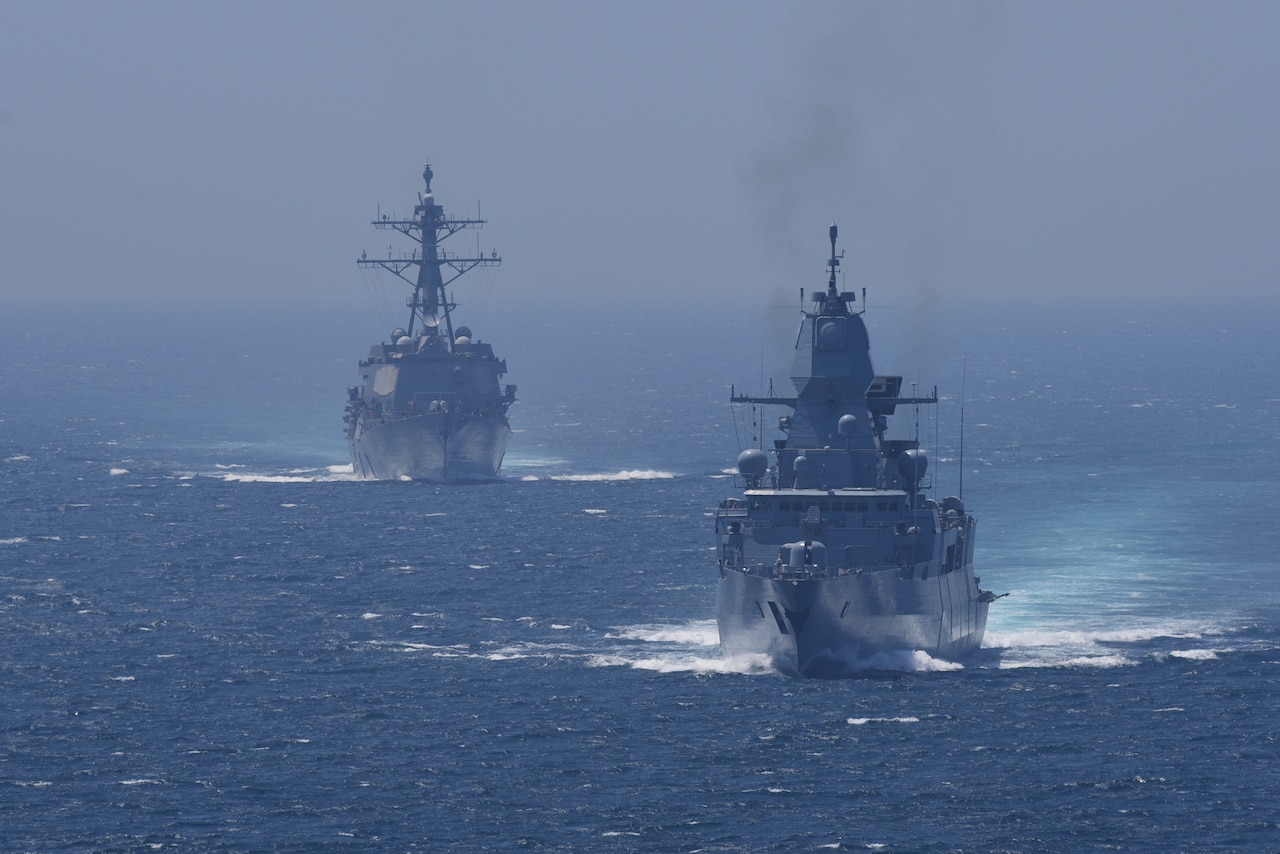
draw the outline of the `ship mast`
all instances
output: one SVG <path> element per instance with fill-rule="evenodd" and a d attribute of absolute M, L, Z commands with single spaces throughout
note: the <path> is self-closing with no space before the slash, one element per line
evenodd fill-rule
<path fill-rule="evenodd" d="M 441 206 L 436 204 L 431 188 L 433 173 L 429 163 L 424 166 L 425 191 L 419 193 L 413 219 L 393 219 L 384 214 L 370 223 L 378 229 L 391 229 L 406 235 L 419 245 L 412 253 L 398 257 L 372 258 L 365 253 L 356 261 L 359 267 L 380 267 L 392 273 L 413 287 L 413 292 L 407 304 L 411 311 L 407 335 L 413 337 L 416 323 L 420 323 L 424 335 L 437 338 L 442 313 L 446 332 L 445 344 L 450 351 L 454 347 L 454 337 L 450 311 L 455 306 L 449 301 L 445 288 L 463 274 L 478 266 L 499 266 L 502 260 L 494 251 L 490 256 L 464 257 L 445 252 L 438 247 L 442 241 L 460 230 L 481 227 L 487 222 L 482 219 L 457 219 L 448 217 Z M 416 278 L 410 278 L 405 271 L 417 267 Z M 447 279 L 444 271 L 447 266 L 450 272 Z"/>

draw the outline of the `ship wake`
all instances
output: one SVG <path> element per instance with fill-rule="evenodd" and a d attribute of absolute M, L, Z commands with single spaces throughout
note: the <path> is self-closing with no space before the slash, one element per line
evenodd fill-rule
<path fill-rule="evenodd" d="M 1154 621 L 1146 625 L 1120 627 L 1102 626 L 1087 628 L 1071 628 L 1048 625 L 1038 627 L 988 631 L 983 653 L 1000 652 L 1000 669 L 1038 668 L 1114 668 L 1132 666 L 1145 662 L 1173 659 L 1208 660 L 1232 652 L 1251 643 L 1231 627 L 1186 620 Z"/>

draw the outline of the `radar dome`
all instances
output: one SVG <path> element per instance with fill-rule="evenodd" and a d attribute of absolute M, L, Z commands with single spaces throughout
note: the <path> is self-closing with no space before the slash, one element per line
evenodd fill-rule
<path fill-rule="evenodd" d="M 472 331 L 466 325 L 460 326 L 455 330 L 455 337 L 460 338 L 472 338 Z"/>
<path fill-rule="evenodd" d="M 402 335 L 396 339 L 396 344 L 401 346 L 408 345 L 412 344 L 412 339 L 406 335 Z"/>
<path fill-rule="evenodd" d="M 855 434 L 857 426 L 857 418 L 853 415 L 847 414 L 840 417 L 838 424 L 838 431 L 841 436 L 851 436 Z"/>
<path fill-rule="evenodd" d="M 466 336 L 460 336 L 455 339 L 455 347 L 461 350 L 465 350 L 469 349 L 472 340 Z"/>
<path fill-rule="evenodd" d="M 742 475 L 750 477 L 759 477 L 767 471 L 768 461 L 766 454 L 760 449 L 749 449 L 744 451 L 737 457 L 737 468 Z"/>
<path fill-rule="evenodd" d="M 924 477 L 928 466 L 928 458 L 926 453 L 919 449 L 908 449 L 902 453 L 897 462 L 897 467 L 902 476 L 914 486 Z"/>
<path fill-rule="evenodd" d="M 406 336 L 406 331 L 402 328 L 396 327 L 391 333 L 391 339 L 397 341 L 401 338 Z"/>
<path fill-rule="evenodd" d="M 793 460 L 793 470 L 798 474 L 807 472 L 809 465 L 807 457 L 800 455 Z"/>

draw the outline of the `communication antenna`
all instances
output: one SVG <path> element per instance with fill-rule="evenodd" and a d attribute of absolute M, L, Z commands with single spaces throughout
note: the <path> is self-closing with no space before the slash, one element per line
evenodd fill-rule
<path fill-rule="evenodd" d="M 919 402 L 913 403 L 914 439 L 918 444 L 920 436 L 919 413 Z M 914 381 L 911 384 L 913 399 L 918 399 L 917 390 L 918 382 Z"/>
<path fill-rule="evenodd" d="M 940 408 L 936 404 L 933 413 L 934 430 L 933 447 L 933 455 L 935 459 L 941 461 L 940 446 L 940 427 L 941 413 Z M 936 474 L 930 482 L 935 497 L 939 479 Z M 934 389 L 934 398 L 937 399 L 937 387 L 935 384 Z"/>
<path fill-rule="evenodd" d="M 959 461 L 960 469 L 958 490 L 959 488 L 959 498 L 963 500 L 964 451 L 964 420 L 965 398 L 965 382 L 967 371 L 967 351 L 962 358 L 962 377 L 961 392 L 960 425 Z"/>

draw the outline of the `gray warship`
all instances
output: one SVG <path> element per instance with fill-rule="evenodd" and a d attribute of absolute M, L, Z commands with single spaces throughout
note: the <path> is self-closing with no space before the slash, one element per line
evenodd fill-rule
<path fill-rule="evenodd" d="M 766 655 L 775 669 L 792 675 L 835 675 L 877 666 L 876 654 L 918 650 L 948 661 L 963 658 L 980 647 L 993 594 L 980 589 L 973 565 L 976 523 L 958 496 L 937 501 L 928 495 L 927 456 L 917 439 L 886 439 L 888 419 L 899 406 L 937 405 L 937 396 L 901 396 L 903 378 L 874 373 L 863 311 L 854 311 L 855 293 L 837 291 L 837 227 L 832 224 L 828 288 L 812 295 L 812 307 L 804 307 L 791 371 L 796 397 L 730 395 L 731 402 L 788 407 L 778 426 L 785 438 L 774 440 L 773 461 L 758 447 L 742 451 L 736 462 L 743 494 L 721 501 L 715 516 L 719 571 L 717 617 L 722 652 L 727 656 Z"/>
<path fill-rule="evenodd" d="M 445 288 L 458 277 L 478 266 L 498 266 L 502 261 L 495 253 L 465 257 L 440 250 L 440 242 L 461 230 L 481 227 L 486 220 L 450 218 L 436 202 L 430 186 L 434 174 L 429 164 L 424 169 L 425 191 L 420 192 L 411 220 L 381 215 L 371 223 L 377 229 L 396 230 L 418 244 L 412 251 L 377 259 L 362 253 L 357 265 L 385 269 L 412 286 L 407 327 L 393 329 L 390 341 L 373 345 L 368 358 L 359 362 L 360 386 L 350 388 L 344 417 L 354 474 L 361 479 L 408 479 L 441 482 L 492 479 L 498 474 L 511 432 L 506 411 L 515 400 L 516 386 L 499 384 L 508 367 L 495 356 L 492 346 L 474 337 L 468 326 L 453 327 L 452 311 L 456 308 Z"/>

